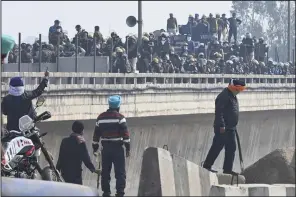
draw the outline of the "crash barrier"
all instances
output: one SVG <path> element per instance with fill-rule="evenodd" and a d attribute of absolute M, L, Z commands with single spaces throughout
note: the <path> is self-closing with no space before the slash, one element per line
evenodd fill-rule
<path fill-rule="evenodd" d="M 139 185 L 138 196 L 208 196 L 210 191 L 211 185 L 224 184 L 230 184 L 234 183 L 231 175 L 221 174 L 217 175 L 201 167 L 196 164 L 181 157 L 173 154 L 166 150 L 161 148 L 149 147 L 144 150 Z M 244 177 L 240 175 L 238 178 L 240 181 L 238 182 L 244 183 Z M 238 181 L 237 179 L 234 181 Z"/>
<path fill-rule="evenodd" d="M 295 196 L 295 185 L 291 184 L 288 185 L 286 184 L 269 185 L 265 184 L 243 184 L 238 186 L 222 185 L 213 185 L 210 190 L 210 196 Z"/>
<path fill-rule="evenodd" d="M 4 64 L 1 66 L 2 72 L 40 72 L 44 71 L 47 67 L 49 71 L 54 72 L 77 72 L 90 72 L 105 73 L 109 72 L 109 57 L 101 56 L 92 57 L 86 56 L 88 57 L 79 57 L 77 58 L 77 62 L 78 66 L 75 65 L 76 60 L 75 57 L 60 57 L 59 60 L 59 65 L 56 64 L 58 63 L 42 63 L 41 65 L 38 63 L 21 63 L 20 65 L 17 63 L 10 63 Z"/>
<path fill-rule="evenodd" d="M 47 181 L 35 180 L 23 179 L 13 178 L 1 177 L 2 181 L 1 182 L 1 196 L 100 196 L 97 190 L 92 188 L 75 184 L 71 184 L 58 182 Z"/>
<path fill-rule="evenodd" d="M 55 47 L 56 56 L 55 63 L 45 63 L 42 57 L 42 47 L 39 47 L 39 53 L 38 60 L 33 61 L 37 63 L 22 63 L 22 57 L 21 53 L 22 49 L 22 44 L 21 40 L 22 38 L 22 34 L 18 32 L 18 43 L 17 56 L 17 63 L 10 63 L 1 65 L 2 72 L 39 72 L 44 71 L 44 69 L 48 67 L 50 71 L 55 72 L 109 72 L 109 56 L 96 56 L 96 48 L 95 46 L 94 56 L 83 56 L 85 55 L 80 56 L 79 52 L 74 51 L 74 57 L 60 57 L 60 50 L 57 50 L 57 44 Z M 42 36 L 43 35 L 39 34 L 39 39 L 35 41 L 41 46 L 46 43 L 42 40 Z M 78 49 L 78 39 L 75 43 L 75 48 Z M 60 43 L 59 38 L 61 37 L 57 37 L 56 43 Z M 96 43 L 96 38 L 94 38 L 94 43 Z"/>
<path fill-rule="evenodd" d="M 264 84 L 279 86 L 285 85 L 295 86 L 295 75 L 289 75 L 285 76 L 281 75 L 241 75 L 227 74 L 223 75 L 219 74 L 177 74 L 161 73 L 163 74 L 155 73 L 131 73 L 127 74 L 119 73 L 90 73 L 56 72 L 52 72 L 51 75 L 51 84 L 61 85 L 64 84 L 129 84 L 133 85 L 142 84 L 206 84 L 227 84 L 231 78 L 235 78 L 240 79 L 246 82 L 250 87 L 250 84 L 260 84 L 261 87 Z M 39 78 L 44 76 L 44 72 L 2 72 L 2 82 L 9 83 L 10 77 L 20 76 L 25 79 L 26 84 L 30 84 L 35 85 L 39 83 Z"/>

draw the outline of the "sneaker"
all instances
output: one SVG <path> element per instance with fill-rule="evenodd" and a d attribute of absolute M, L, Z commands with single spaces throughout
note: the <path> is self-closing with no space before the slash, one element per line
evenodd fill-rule
<path fill-rule="evenodd" d="M 239 175 L 239 173 L 232 171 L 225 171 L 224 169 L 223 173 L 226 174 L 235 175 Z"/>

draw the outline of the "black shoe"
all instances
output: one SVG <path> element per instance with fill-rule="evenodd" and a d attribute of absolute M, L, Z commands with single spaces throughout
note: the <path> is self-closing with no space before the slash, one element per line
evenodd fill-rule
<path fill-rule="evenodd" d="M 205 165 L 201 166 L 211 172 L 215 173 L 219 172 L 218 171 L 211 169 L 212 168 Z"/>
<path fill-rule="evenodd" d="M 239 174 L 239 173 L 232 171 L 223 171 L 224 174 L 236 175 L 237 177 Z"/>
<path fill-rule="evenodd" d="M 116 193 L 115 196 L 122 197 L 125 195 L 121 193 Z"/>

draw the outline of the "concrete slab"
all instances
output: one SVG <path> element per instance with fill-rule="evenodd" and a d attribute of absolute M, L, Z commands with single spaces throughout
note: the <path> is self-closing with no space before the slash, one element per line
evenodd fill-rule
<path fill-rule="evenodd" d="M 294 193 L 289 193 L 286 191 L 292 191 L 293 186 L 291 185 L 287 186 L 283 184 L 276 185 L 260 184 L 241 184 L 237 186 L 221 185 L 213 185 L 211 188 L 210 192 L 210 196 L 292 196 L 290 195 Z"/>
<path fill-rule="evenodd" d="M 286 189 L 286 196 L 295 196 L 295 184 L 273 184 L 279 186 L 284 186 Z"/>
<path fill-rule="evenodd" d="M 169 152 L 163 149 L 150 147 L 144 151 L 139 184 L 138 196 L 176 196 L 174 175 L 172 159 Z"/>
<path fill-rule="evenodd" d="M 209 194 L 211 186 L 212 185 L 218 184 L 218 180 L 216 174 L 209 171 L 181 157 L 174 155 L 167 151 L 161 148 L 149 147 L 144 152 L 140 178 L 139 191 L 138 196 L 163 196 L 167 195 L 174 196 L 204 196 Z"/>
<path fill-rule="evenodd" d="M 248 190 L 244 188 L 234 187 L 236 186 L 224 185 L 213 185 L 210 190 L 210 192 L 209 196 L 241 196 L 249 196 L 248 194 Z"/>
<path fill-rule="evenodd" d="M 243 175 L 233 176 L 229 174 L 217 173 L 216 174 L 218 178 L 218 182 L 220 185 L 223 184 L 229 185 L 233 184 L 231 185 L 236 185 L 237 183 L 240 184 L 244 184 L 245 182 L 245 177 Z M 233 177 L 233 181 L 232 179 Z"/>
<path fill-rule="evenodd" d="M 4 196 L 100 196 L 97 190 L 93 188 L 88 187 L 75 184 L 61 183 L 47 181 L 20 179 L 13 178 L 1 177 L 1 195 Z"/>

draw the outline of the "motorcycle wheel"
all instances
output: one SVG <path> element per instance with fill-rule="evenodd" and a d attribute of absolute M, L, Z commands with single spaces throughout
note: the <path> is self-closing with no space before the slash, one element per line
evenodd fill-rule
<path fill-rule="evenodd" d="M 47 166 L 42 170 L 41 175 L 42 180 L 49 181 L 57 181 L 57 179 L 53 171 L 50 167 L 51 166 Z"/>

